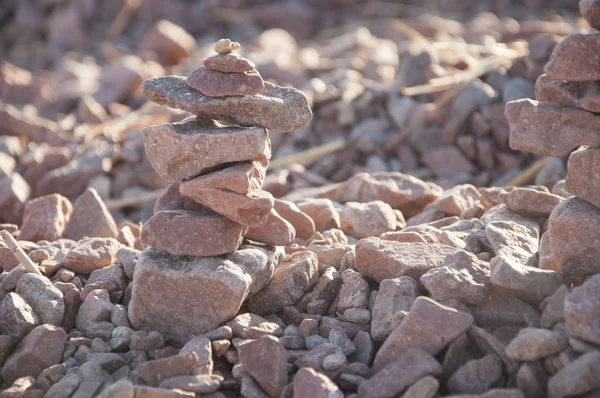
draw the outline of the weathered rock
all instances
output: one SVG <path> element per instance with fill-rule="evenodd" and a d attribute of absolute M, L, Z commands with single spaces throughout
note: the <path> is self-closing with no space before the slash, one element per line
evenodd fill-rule
<path fill-rule="evenodd" d="M 379 290 L 372 309 L 371 335 L 374 341 L 379 342 L 384 341 L 395 328 L 399 325 L 396 314 L 402 311 L 409 312 L 415 300 L 419 293 L 416 281 L 408 276 L 404 276 L 396 279 L 386 279 L 382 280 L 379 286 Z"/>
<path fill-rule="evenodd" d="M 182 184 L 180 192 L 184 195 L 237 223 L 252 227 L 257 227 L 263 225 L 266 221 L 274 205 L 274 199 L 272 195 L 266 191 L 258 190 L 252 191 L 247 194 L 239 194 L 226 189 L 204 188 L 188 192 Z"/>
<path fill-rule="evenodd" d="M 591 112 L 600 113 L 600 82 L 594 81 L 572 82 L 552 79 L 546 75 L 541 75 L 536 82 L 536 98 L 538 101 L 547 102 L 560 107 L 565 107 L 581 109 Z"/>
<path fill-rule="evenodd" d="M 63 294 L 51 283 L 49 279 L 41 275 L 31 273 L 27 273 L 20 278 L 17 284 L 15 292 L 25 300 L 31 307 L 42 323 L 58 326 L 62 325 L 65 309 Z"/>
<path fill-rule="evenodd" d="M 493 285 L 504 289 L 515 296 L 525 301 L 533 303 L 537 305 L 542 302 L 545 298 L 551 296 L 563 283 L 563 278 L 561 274 L 550 270 L 541 270 L 537 268 L 525 265 L 521 265 L 511 260 L 500 256 L 493 258 L 490 264 L 491 268 L 491 276 L 490 280 Z"/>
<path fill-rule="evenodd" d="M 29 201 L 26 205 L 23 216 L 23 225 L 21 226 L 19 238 L 23 240 L 27 240 L 36 242 L 42 240 L 52 241 L 61 237 L 66 224 L 72 212 L 72 206 L 69 200 L 61 195 L 57 194 L 52 194 Z"/>
<path fill-rule="evenodd" d="M 196 337 L 186 343 L 183 348 L 179 351 L 179 355 L 184 355 L 190 352 L 194 352 L 198 359 L 198 361 L 191 374 L 197 375 L 212 374 L 214 365 L 212 356 L 211 341 L 208 337 Z"/>
<path fill-rule="evenodd" d="M 600 53 L 600 34 L 591 34 L 587 35 L 579 34 L 571 34 L 561 41 L 554 51 L 549 61 L 545 66 L 544 71 L 550 78 L 558 80 L 575 81 L 595 81 L 600 80 L 600 75 L 598 59 L 594 55 Z"/>
<path fill-rule="evenodd" d="M 245 313 L 237 316 L 227 324 L 231 327 L 233 334 L 236 338 L 247 339 L 257 339 L 263 336 L 273 335 L 278 337 L 283 335 L 284 332 L 281 326 L 262 317 L 252 313 Z"/>
<path fill-rule="evenodd" d="M 568 295 L 564 303 L 564 317 L 567 327 L 570 336 L 575 337 L 600 346 L 600 319 L 596 316 L 600 303 L 600 276 L 596 275 L 587 280 L 583 285 L 575 288 Z"/>
<path fill-rule="evenodd" d="M 547 388 L 548 376 L 542 364 L 539 362 L 526 362 L 521 365 L 516 376 L 517 387 L 524 392 L 525 396 L 547 396 Z"/>
<path fill-rule="evenodd" d="M 182 342 L 188 341 L 191 336 L 203 333 L 234 317 L 245 299 L 255 294 L 269 282 L 279 258 L 272 247 L 263 247 L 244 244 L 237 252 L 221 257 L 179 257 L 147 249 L 141 255 L 137 263 L 133 283 L 132 297 L 128 309 L 129 320 L 136 329 L 156 330 L 164 334 L 167 338 Z"/>
<path fill-rule="evenodd" d="M 216 374 L 211 375 L 207 374 L 205 375 L 177 376 L 165 380 L 160 384 L 160 388 L 184 390 L 202 394 L 211 394 L 216 392 L 221 386 L 223 382 L 223 376 Z"/>
<path fill-rule="evenodd" d="M 568 347 L 568 339 L 560 333 L 544 329 L 532 328 L 524 328 L 506 348 L 506 355 L 511 359 L 521 361 L 535 361 L 559 352 Z"/>
<path fill-rule="evenodd" d="M 272 278 L 268 285 L 249 300 L 249 310 L 259 315 L 273 313 L 283 310 L 283 307 L 296 303 L 313 284 L 318 276 L 317 269 L 318 263 L 316 255 L 308 250 L 294 253 L 289 257 L 285 258 L 282 262 L 275 270 Z"/>
<path fill-rule="evenodd" d="M 240 162 L 200 176 L 189 180 L 183 181 L 180 185 L 180 192 L 187 197 L 193 197 L 197 189 L 199 193 L 203 188 L 227 189 L 240 194 L 246 194 L 253 191 L 259 190 L 262 186 L 265 176 L 268 162 L 251 161 L 253 162 Z"/>
<path fill-rule="evenodd" d="M 477 189 L 472 184 L 463 184 L 455 187 L 444 192 L 435 202 L 436 208 L 441 211 L 449 215 L 459 216 L 466 211 L 466 210 L 479 203 L 481 195 Z"/>
<path fill-rule="evenodd" d="M 596 188 L 600 182 L 600 177 L 593 171 L 598 170 L 600 163 L 600 150 L 597 148 L 587 148 L 583 147 L 571 153 L 568 163 L 568 171 L 565 186 L 570 193 L 580 198 L 585 200 L 595 206 L 600 208 L 600 195 Z"/>
<path fill-rule="evenodd" d="M 548 297 L 540 304 L 540 308 L 543 312 L 540 321 L 540 325 L 544 328 L 550 328 L 560 322 L 564 321 L 564 310 L 565 300 L 569 294 L 569 290 L 566 285 L 561 285 L 560 288 L 555 291 L 552 296 Z"/>
<path fill-rule="evenodd" d="M 218 40 L 214 47 L 214 51 L 218 53 L 219 54 L 227 54 L 231 52 L 240 48 L 240 44 L 237 42 L 233 42 L 229 39 L 221 39 L 219 40 Z"/>
<path fill-rule="evenodd" d="M 11 336 L 20 339 L 24 337 L 32 330 L 40 324 L 39 318 L 38 317 L 30 306 L 22 297 L 15 293 L 9 293 L 2 301 L 0 305 L 0 332 L 5 335 Z"/>
<path fill-rule="evenodd" d="M 581 395 L 600 388 L 600 380 L 596 376 L 600 371 L 600 352 L 594 351 L 583 355 L 566 366 L 552 377 L 550 379 L 548 383 L 548 398 L 560 398 Z"/>
<path fill-rule="evenodd" d="M 425 286 L 435 300 L 444 301 L 451 299 L 457 299 L 464 303 L 477 305 L 487 302 L 491 288 L 490 277 L 490 265 L 480 260 L 474 255 L 465 251 L 461 250 L 453 254 L 447 256 L 442 267 L 431 269 L 420 278 L 421 283 Z"/>
<path fill-rule="evenodd" d="M 306 97 L 301 91 L 291 88 L 285 88 L 266 82 L 264 83 L 265 87 L 260 96 L 216 98 L 203 96 L 186 84 L 185 78 L 172 76 L 158 78 L 152 78 L 145 81 L 142 86 L 142 91 L 152 101 L 159 104 L 184 110 L 199 116 L 219 120 L 244 126 L 260 126 L 270 130 L 282 132 L 294 131 L 307 125 L 313 117 Z"/>
<path fill-rule="evenodd" d="M 152 386 L 158 386 L 164 381 L 172 377 L 188 375 L 198 362 L 198 359 L 195 353 L 191 352 L 184 355 L 176 355 L 166 358 L 142 363 L 135 368 L 139 376 L 147 383 Z"/>
<path fill-rule="evenodd" d="M 553 259 L 560 267 L 561 272 L 574 276 L 586 276 L 600 272 L 600 265 L 597 260 L 600 250 L 600 231 L 594 227 L 600 220 L 600 210 L 587 202 L 576 197 L 572 197 L 561 202 L 554 210 L 549 219 L 548 231 Z"/>
<path fill-rule="evenodd" d="M 217 71 L 227 73 L 238 73 L 250 71 L 255 68 L 255 64 L 237 53 L 230 52 L 225 54 L 215 54 L 204 59 L 203 63 L 206 68 Z"/>
<path fill-rule="evenodd" d="M 297 236 L 305 239 L 310 237 L 316 232 L 315 223 L 312 218 L 302 211 L 292 202 L 287 201 L 275 198 L 274 205 L 274 209 L 279 215 L 290 223 L 294 228 Z"/>
<path fill-rule="evenodd" d="M 450 391 L 455 394 L 482 394 L 488 391 L 492 385 L 498 381 L 502 375 L 502 361 L 496 355 L 492 354 L 477 360 L 473 360 L 468 362 L 456 371 L 450 378 L 447 383 Z"/>
<path fill-rule="evenodd" d="M 143 50 L 155 52 L 157 54 L 159 62 L 164 65 L 177 65 L 185 58 L 191 55 L 196 48 L 196 43 L 194 37 L 181 27 L 167 20 L 162 19 L 156 22 L 152 28 L 148 31 L 142 39 L 140 46 Z"/>
<path fill-rule="evenodd" d="M 162 179 L 170 183 L 176 183 L 188 178 L 197 176 L 208 171 L 224 163 L 254 161 L 266 164 L 271 155 L 271 145 L 266 129 L 259 127 L 250 127 L 246 128 L 230 126 L 224 126 L 208 120 L 195 117 L 190 117 L 180 122 L 168 124 L 153 125 L 145 128 L 143 132 L 145 140 L 146 153 L 154 169 Z M 190 189 L 195 184 L 191 183 L 186 189 Z"/>
<path fill-rule="evenodd" d="M 301 368 L 295 376 L 293 382 L 295 398 L 309 397 L 320 398 L 342 398 L 344 395 L 337 385 L 330 380 L 326 375 L 317 372 L 310 368 Z"/>
<path fill-rule="evenodd" d="M 87 336 L 91 338 L 100 337 L 108 337 L 107 340 L 111 337 L 114 326 L 111 322 L 111 318 L 113 306 L 107 291 L 102 289 L 97 289 L 89 293 L 81 305 L 76 317 L 76 327 Z"/>
<path fill-rule="evenodd" d="M 111 238 L 90 238 L 79 241 L 79 245 L 68 252 L 64 264 L 65 268 L 69 269 L 75 272 L 80 273 L 89 274 L 98 269 L 106 267 L 112 264 L 116 263 L 116 254 L 122 245 L 115 239 Z"/>
<path fill-rule="evenodd" d="M 440 385 L 439 381 L 435 378 L 431 376 L 425 376 L 414 383 L 411 387 L 407 389 L 402 398 L 434 398 L 437 392 Z"/>
<path fill-rule="evenodd" d="M 207 208 L 203 208 L 201 212 L 179 210 L 159 211 L 147 221 L 142 230 L 141 240 L 145 245 L 157 250 L 180 256 L 216 256 L 231 253 L 238 249 L 248 228 L 229 219 Z"/>
<path fill-rule="evenodd" d="M 382 234 L 396 229 L 396 216 L 392 208 L 388 204 L 381 201 L 374 201 L 366 203 L 347 202 L 340 212 L 340 217 L 341 229 L 347 234 L 360 239 L 375 236 L 379 237 Z"/>
<path fill-rule="evenodd" d="M 444 178 L 451 178 L 455 175 L 461 173 L 471 173 L 475 171 L 475 166 L 471 163 L 467 157 L 463 155 L 459 148 L 452 146 L 443 146 L 428 150 L 422 157 L 423 162 L 436 176 Z"/>
<path fill-rule="evenodd" d="M 443 264 L 445 258 L 457 250 L 450 246 L 439 244 L 409 243 L 382 240 L 378 238 L 367 238 L 359 241 L 356 246 L 356 270 L 380 282 L 384 279 L 394 278 L 407 275 L 415 278 L 419 278 L 431 269 L 439 267 Z"/>
<path fill-rule="evenodd" d="M 24 338 L 20 342 L 13 353 L 7 360 L 2 369 L 2 376 L 7 383 L 11 384 L 20 377 L 27 376 L 37 377 L 42 371 L 50 366 L 57 364 L 61 361 L 64 348 L 67 337 L 65 331 L 61 328 L 45 324 L 39 326 L 34 329 Z"/>
<path fill-rule="evenodd" d="M 509 209 L 516 214 L 531 218 L 544 217 L 548 217 L 556 206 L 564 199 L 560 196 L 528 188 L 516 188 L 509 192 L 500 196 Z"/>
<path fill-rule="evenodd" d="M 246 236 L 247 239 L 275 246 L 284 246 L 292 243 L 296 236 L 295 230 L 291 223 L 290 223 L 278 214 L 275 209 L 272 209 L 265 223 L 260 226 L 248 229 Z"/>
<path fill-rule="evenodd" d="M 63 237 L 75 240 L 80 240 L 85 237 L 96 238 L 116 238 L 118 234 L 118 230 L 116 225 L 114 219 L 96 190 L 92 188 L 88 188 L 75 202 L 73 206 L 73 211 L 65 228 L 63 233 Z"/>
<path fill-rule="evenodd" d="M 311 199 L 297 203 L 297 207 L 304 213 L 308 215 L 314 222 L 316 231 L 323 232 L 333 228 L 340 229 L 341 223 L 339 213 L 330 199 Z"/>
<path fill-rule="evenodd" d="M 583 16 L 589 23 L 593 27 L 600 30 L 600 3 L 596 0 L 581 0 L 579 4 L 580 10 Z"/>
<path fill-rule="evenodd" d="M 263 336 L 257 340 L 246 343 L 238 347 L 240 362 L 268 395 L 273 398 L 279 397 L 281 392 L 287 383 L 287 368 L 288 354 L 284 347 L 274 338 L 270 336 Z"/>
<path fill-rule="evenodd" d="M 492 329 L 508 325 L 525 325 L 535 327 L 539 327 L 540 323 L 540 314 L 532 307 L 528 304 L 507 292 L 493 287 L 490 294 L 490 299 L 486 304 L 476 307 L 471 307 L 473 315 L 477 324 L 478 325 L 487 329 Z"/>
<path fill-rule="evenodd" d="M 514 150 L 519 150 L 552 157 L 562 157 L 567 155 L 576 148 L 583 145 L 600 146 L 600 136 L 597 132 L 600 126 L 600 116 L 593 113 L 572 108 L 563 108 L 544 102 L 527 99 L 510 102 L 506 105 L 506 117 L 511 128 L 510 135 L 510 147 Z"/>
<path fill-rule="evenodd" d="M 314 314 L 324 315 L 328 313 L 330 307 L 337 296 L 342 283 L 342 279 L 341 274 L 333 267 L 328 267 L 321 275 L 318 281 L 311 291 L 307 293 L 295 304 L 299 311 Z"/>
<path fill-rule="evenodd" d="M 257 70 L 253 69 L 249 71 L 236 73 L 225 73 L 206 68 L 205 66 L 200 66 L 187 77 L 186 82 L 188 86 L 198 91 L 208 97 L 245 96 L 252 96 L 261 93 L 264 89 L 264 82 Z"/>
<path fill-rule="evenodd" d="M 436 376 L 442 373 L 441 365 L 437 361 L 430 353 L 418 348 L 411 348 L 406 351 L 399 353 L 395 360 L 381 370 L 374 376 L 360 385 L 358 391 L 360 397 L 390 397 L 397 396 L 410 386 L 425 376 L 431 375 Z"/>
<path fill-rule="evenodd" d="M 373 368 L 376 373 L 393 362 L 396 357 L 410 348 L 420 348 L 435 356 L 448 344 L 467 330 L 473 324 L 473 316 L 439 304 L 428 298 L 418 297 L 415 301 L 410 311 L 399 326 L 388 337 L 376 355 Z"/>
<path fill-rule="evenodd" d="M 0 218 L 5 222 L 17 224 L 21 224 L 26 201 L 30 197 L 31 190 L 27 182 L 23 179 L 21 175 L 15 172 L 6 173 L 1 167 L 0 169 Z"/>

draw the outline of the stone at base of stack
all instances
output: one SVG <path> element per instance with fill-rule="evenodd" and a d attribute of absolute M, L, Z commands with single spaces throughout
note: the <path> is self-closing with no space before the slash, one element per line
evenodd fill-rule
<path fill-rule="evenodd" d="M 567 176 L 565 184 L 566 190 L 574 196 L 557 205 L 549 218 L 547 236 L 551 252 L 547 256 L 566 275 L 583 277 L 600 272 L 600 228 L 600 130 L 600 34 L 574 34 L 567 37 L 558 45 L 545 69 L 545 74 L 538 79 L 536 86 L 536 101 L 526 99 L 510 102 L 506 105 L 506 116 L 511 127 L 510 140 L 511 147 L 540 155 L 558 157 L 569 155 Z M 581 11 L 592 27 L 600 28 L 600 1 L 581 0 L 580 5 Z"/>
<path fill-rule="evenodd" d="M 148 158 L 156 172 L 170 184 L 165 192 L 156 202 L 153 215 L 143 227 L 141 239 L 148 248 L 143 251 L 137 263 L 128 313 L 131 324 L 137 329 L 156 330 L 175 343 L 182 343 L 217 327 L 235 316 L 245 300 L 255 295 L 270 282 L 275 268 L 282 258 L 283 252 L 270 245 L 287 245 L 295 239 L 295 228 L 274 210 L 274 197 L 262 188 L 271 153 L 267 127 L 284 132 L 303 127 L 312 117 L 307 99 L 300 91 L 264 83 L 250 61 L 229 51 L 240 47 L 237 43 L 222 39 L 215 48 L 219 54 L 210 58 L 188 78 L 165 77 L 145 82 L 143 89 L 151 100 L 190 111 L 196 115 L 180 122 L 146 127 L 144 131 L 145 147 Z"/>

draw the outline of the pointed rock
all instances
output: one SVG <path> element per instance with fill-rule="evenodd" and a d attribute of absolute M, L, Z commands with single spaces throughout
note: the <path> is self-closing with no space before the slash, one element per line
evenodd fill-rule
<path fill-rule="evenodd" d="M 260 226 L 248 229 L 246 236 L 247 239 L 275 246 L 284 246 L 292 243 L 296 236 L 295 229 L 288 221 L 283 218 L 272 208 L 271 211 L 265 223 Z"/>
<path fill-rule="evenodd" d="M 53 241 L 61 237 L 72 211 L 72 206 L 70 201 L 62 195 L 56 194 L 51 194 L 31 200 L 26 204 L 19 239 L 37 242 L 41 240 Z"/>
<path fill-rule="evenodd" d="M 78 197 L 73 206 L 73 211 L 63 233 L 63 237 L 77 241 L 85 237 L 110 238 L 116 238 L 118 235 L 118 230 L 114 219 L 96 190 L 92 188 L 88 188 L 82 195 Z"/>

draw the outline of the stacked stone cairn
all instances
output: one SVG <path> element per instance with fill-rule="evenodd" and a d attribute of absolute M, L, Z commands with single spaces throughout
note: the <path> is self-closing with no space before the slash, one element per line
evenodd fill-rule
<path fill-rule="evenodd" d="M 540 155 L 559 158 L 569 155 L 567 177 L 563 187 L 571 197 L 557 205 L 549 219 L 547 232 L 541 238 L 540 257 L 548 258 L 548 267 L 569 276 L 584 277 L 600 273 L 600 233 L 598 227 L 600 223 L 600 33 L 590 34 L 573 34 L 567 37 L 557 46 L 536 85 L 536 101 L 524 99 L 507 103 L 506 116 L 511 127 L 510 136 L 510 146 L 514 149 L 525 151 Z M 593 28 L 600 30 L 600 0 L 584 0 L 579 3 L 582 14 Z M 578 250 L 573 250 L 573 245 L 577 246 Z"/>
<path fill-rule="evenodd" d="M 276 247 L 290 244 L 295 238 L 294 228 L 274 210 L 274 197 L 261 189 L 271 154 L 271 145 L 267 131 L 290 132 L 305 126 L 310 122 L 312 115 L 307 99 L 301 91 L 264 82 L 252 62 L 233 51 L 240 48 L 239 44 L 223 38 L 215 46 L 216 54 L 205 59 L 203 64 L 188 77 L 170 76 L 146 80 L 142 86 L 143 93 L 153 102 L 191 112 L 195 115 L 177 123 L 148 126 L 144 131 L 146 153 L 155 171 L 170 184 L 165 194 L 156 201 L 153 215 L 143 227 L 142 240 L 146 247 L 137 264 L 128 316 L 136 329 L 158 330 L 174 341 L 185 342 L 194 335 L 205 333 L 235 316 L 243 303 L 268 284 L 283 252 Z"/>

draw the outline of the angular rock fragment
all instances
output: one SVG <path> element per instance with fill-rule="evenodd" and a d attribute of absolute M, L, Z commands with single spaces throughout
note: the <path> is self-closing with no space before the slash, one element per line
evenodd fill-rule
<path fill-rule="evenodd" d="M 246 239 L 252 240 L 263 243 L 276 246 L 285 246 L 292 243 L 296 237 L 296 233 L 294 227 L 277 213 L 275 209 L 271 209 L 271 211 L 265 222 L 260 226 L 252 228 L 249 228 L 246 234 Z"/>
<path fill-rule="evenodd" d="M 347 234 L 360 239 L 375 236 L 379 236 L 384 233 L 396 230 L 396 216 L 390 205 L 380 201 L 374 201 L 366 203 L 347 202 L 340 212 L 340 219 L 341 229 Z"/>
<path fill-rule="evenodd" d="M 312 115 L 306 96 L 300 91 L 295 89 L 282 87 L 266 82 L 264 89 L 259 96 L 214 98 L 204 96 L 186 84 L 185 78 L 173 76 L 147 79 L 142 85 L 142 91 L 152 101 L 159 104 L 184 110 L 199 116 L 219 120 L 244 126 L 259 126 L 280 132 L 287 132 L 296 130 L 305 126 L 310 122 Z"/>
<path fill-rule="evenodd" d="M 548 398 L 560 398 L 581 395 L 595 390 L 600 389 L 600 380 L 596 376 L 600 370 L 600 352 L 594 351 L 583 355 L 563 368 L 549 379 L 548 386 Z"/>
<path fill-rule="evenodd" d="M 593 28 L 600 30 L 600 2 L 597 0 L 581 0 L 579 4 L 580 10 L 583 16 Z"/>
<path fill-rule="evenodd" d="M 544 329 L 532 328 L 524 328 L 506 348 L 506 354 L 508 358 L 520 361 L 535 361 L 559 352 L 568 347 L 568 339 L 560 333 Z"/>
<path fill-rule="evenodd" d="M 314 221 L 305 213 L 300 210 L 294 203 L 276 198 L 274 204 L 274 209 L 277 213 L 291 224 L 294 228 L 297 236 L 305 239 L 311 237 L 316 230 Z"/>
<path fill-rule="evenodd" d="M 590 203 L 600 209 L 600 194 L 597 188 L 600 183 L 600 177 L 597 172 L 600 166 L 600 149 L 596 148 L 589 148 L 583 147 L 571 153 L 568 163 L 568 171 L 565 186 L 568 192 Z"/>
<path fill-rule="evenodd" d="M 344 396 L 342 392 L 335 383 L 334 383 L 324 374 L 317 372 L 310 368 L 301 368 L 294 377 L 293 385 L 294 387 L 294 397 L 298 398 L 303 397 L 330 398 L 341 398 Z"/>
<path fill-rule="evenodd" d="M 27 273 L 20 278 L 17 284 L 15 292 L 25 300 L 31 307 L 42 323 L 52 325 L 58 326 L 62 325 L 65 309 L 65 304 L 63 298 L 63 294 L 51 283 L 49 279 L 41 275 L 31 273 Z"/>
<path fill-rule="evenodd" d="M 516 214 L 531 218 L 544 217 L 548 217 L 556 206 L 564 199 L 562 197 L 533 189 L 525 188 L 514 188 L 511 192 L 501 195 L 501 198 L 506 204 L 509 209 Z"/>
<path fill-rule="evenodd" d="M 597 275 L 587 280 L 584 284 L 573 289 L 564 302 L 564 317 L 569 335 L 600 346 L 600 319 L 596 316 L 598 307 L 600 304 L 600 276 Z"/>
<path fill-rule="evenodd" d="M 278 337 L 283 336 L 284 332 L 281 326 L 262 317 L 252 313 L 238 314 L 234 319 L 229 322 L 228 325 L 231 329 L 234 337 L 242 339 L 258 339 L 264 336 L 276 336 Z"/>
<path fill-rule="evenodd" d="M 546 75 L 541 75 L 536 82 L 536 98 L 538 101 L 547 102 L 559 107 L 574 108 L 596 113 L 600 113 L 600 81 L 592 81 L 574 82 L 552 79 Z"/>
<path fill-rule="evenodd" d="M 39 318 L 38 317 L 26 301 L 17 294 L 11 292 L 3 299 L 0 305 L 0 318 L 2 322 L 0 324 L 0 332 L 5 335 L 11 336 L 20 339 L 24 337 L 32 330 L 40 324 Z"/>
<path fill-rule="evenodd" d="M 419 293 L 416 281 L 408 276 L 404 276 L 396 279 L 386 279 L 382 280 L 379 286 L 379 290 L 372 309 L 371 335 L 374 341 L 378 342 L 383 341 L 388 337 L 399 324 L 398 319 L 396 315 L 402 311 L 409 312 L 415 300 Z"/>
<path fill-rule="evenodd" d="M 210 173 L 182 182 L 180 186 L 180 192 L 187 197 L 193 197 L 196 192 L 200 192 L 204 188 L 227 189 L 240 194 L 248 194 L 249 192 L 259 190 L 262 186 L 265 176 L 268 162 L 251 161 L 253 162 L 239 162 Z"/>
<path fill-rule="evenodd" d="M 451 392 L 455 394 L 482 394 L 488 391 L 492 385 L 498 381 L 502 376 L 502 361 L 495 354 L 490 354 L 480 359 L 469 361 L 455 372 L 448 381 L 448 387 Z"/>
<path fill-rule="evenodd" d="M 208 97 L 247 96 L 253 96 L 260 93 L 264 90 L 264 82 L 257 70 L 253 69 L 248 71 L 236 73 L 226 73 L 206 68 L 205 66 L 201 66 L 193 71 L 186 80 L 187 85 Z"/>
<path fill-rule="evenodd" d="M 296 204 L 298 209 L 309 216 L 314 222 L 316 231 L 321 232 L 334 228 L 339 229 L 341 226 L 340 216 L 332 201 L 328 199 L 311 199 L 297 203 Z"/>
<path fill-rule="evenodd" d="M 65 268 L 69 269 L 75 272 L 80 273 L 90 274 L 94 271 L 108 266 L 112 264 L 116 263 L 116 254 L 122 245 L 115 239 L 111 238 L 90 238 L 80 241 L 78 245 L 67 253 L 64 263 Z"/>
<path fill-rule="evenodd" d="M 591 34 L 587 35 L 577 34 L 571 34 L 561 41 L 554 51 L 548 63 L 545 67 L 544 72 L 553 79 L 571 81 L 596 81 L 600 80 L 600 61 L 595 55 L 600 54 L 600 34 Z"/>
<path fill-rule="evenodd" d="M 238 347 L 240 362 L 270 397 L 279 397 L 281 392 L 287 383 L 287 368 L 288 354 L 284 347 L 278 342 L 276 338 L 269 336 L 263 336 L 257 340 L 246 343 Z"/>
<path fill-rule="evenodd" d="M 65 228 L 63 233 L 63 237 L 75 240 L 80 240 L 85 237 L 96 238 L 116 238 L 118 234 L 118 230 L 114 219 L 96 190 L 92 188 L 88 188 L 82 195 L 78 197 L 73 206 L 73 211 Z"/>
<path fill-rule="evenodd" d="M 217 71 L 227 73 L 238 73 L 250 71 L 255 68 L 256 64 L 237 53 L 230 52 L 225 54 L 215 54 L 204 59 L 203 63 L 206 68 Z"/>
<path fill-rule="evenodd" d="M 53 194 L 31 200 L 26 204 L 23 217 L 23 222 L 19 239 L 32 241 L 36 242 L 42 240 L 52 241 L 61 237 L 72 211 L 72 206 L 69 200 L 61 195 L 57 194 Z"/>

